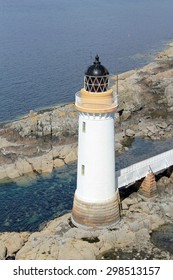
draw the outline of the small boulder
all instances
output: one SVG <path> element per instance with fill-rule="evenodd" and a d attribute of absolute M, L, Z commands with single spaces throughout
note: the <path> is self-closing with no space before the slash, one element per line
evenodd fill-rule
<path fill-rule="evenodd" d="M 8 256 L 10 256 L 17 252 L 17 251 L 21 249 L 24 244 L 24 239 L 22 238 L 21 237 L 19 233 L 15 232 L 8 232 L 10 233 L 5 233 L 2 238 L 3 238 L 4 247 L 5 245 L 7 249 Z"/>
<path fill-rule="evenodd" d="M 121 119 L 124 121 L 130 118 L 131 116 L 131 112 L 127 110 L 124 110 L 122 115 Z"/>
<path fill-rule="evenodd" d="M 165 89 L 164 95 L 165 95 L 167 102 L 168 106 L 171 107 L 173 106 L 173 84 L 169 84 Z"/>
<path fill-rule="evenodd" d="M 131 129 L 127 129 L 125 132 L 125 135 L 128 137 L 134 137 L 135 136 L 135 132 Z"/>
<path fill-rule="evenodd" d="M 5 247 L 4 243 L 0 241 L 0 260 L 4 260 L 6 256 L 7 252 L 7 248 Z"/>
<path fill-rule="evenodd" d="M 159 122 L 161 123 L 157 123 L 156 126 L 162 129 L 166 129 L 168 126 L 169 125 L 165 122 Z"/>
<path fill-rule="evenodd" d="M 150 132 L 150 134 L 153 134 L 158 132 L 158 129 L 157 128 L 154 124 L 150 124 L 147 128 Z"/>

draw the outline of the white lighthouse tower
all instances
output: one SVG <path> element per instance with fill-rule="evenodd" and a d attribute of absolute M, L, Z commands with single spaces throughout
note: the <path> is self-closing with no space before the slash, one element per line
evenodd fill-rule
<path fill-rule="evenodd" d="M 79 125 L 78 148 L 77 188 L 75 192 L 72 214 L 72 221 L 75 226 L 91 229 L 92 228 L 96 229 L 98 228 L 113 227 L 119 219 L 119 202 L 117 188 L 115 181 L 115 154 L 114 145 L 115 141 L 114 136 L 114 114 L 117 108 L 117 97 L 113 90 L 109 88 L 109 71 L 100 63 L 98 55 L 96 55 L 94 64 L 87 68 L 84 78 L 84 87 L 81 91 L 76 93 L 75 105 L 79 113 Z"/>

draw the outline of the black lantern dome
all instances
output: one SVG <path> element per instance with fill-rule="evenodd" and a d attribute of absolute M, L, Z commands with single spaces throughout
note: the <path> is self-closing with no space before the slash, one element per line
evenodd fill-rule
<path fill-rule="evenodd" d="M 107 69 L 103 66 L 99 60 L 99 56 L 97 54 L 96 56 L 93 65 L 89 66 L 86 72 L 85 71 L 84 86 L 87 91 L 94 92 L 102 92 L 107 91 L 108 85 L 108 79 L 109 73 Z"/>

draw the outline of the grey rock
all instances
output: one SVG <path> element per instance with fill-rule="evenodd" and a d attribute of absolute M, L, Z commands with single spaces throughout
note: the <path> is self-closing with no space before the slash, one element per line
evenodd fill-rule
<path fill-rule="evenodd" d="M 150 235 L 148 231 L 148 229 L 144 228 L 140 229 L 140 230 L 136 232 L 136 238 L 138 241 L 139 242 L 144 242 L 144 243 L 148 241 L 150 239 Z"/>
<path fill-rule="evenodd" d="M 126 136 L 130 137 L 134 137 L 135 135 L 135 131 L 134 131 L 131 129 L 126 129 L 125 133 L 126 135 Z"/>
<path fill-rule="evenodd" d="M 121 206 L 123 211 L 124 210 L 128 210 L 129 208 L 129 207 L 125 200 L 123 200 Z"/>
<path fill-rule="evenodd" d="M 168 108 L 168 112 L 173 112 L 173 106 L 172 106 Z"/>
<path fill-rule="evenodd" d="M 173 106 L 173 83 L 169 84 L 165 89 L 164 94 L 166 98 L 168 106 L 171 107 Z"/>
<path fill-rule="evenodd" d="M 7 252 L 7 249 L 3 242 L 0 241 L 0 260 L 4 260 L 6 256 Z"/>
<path fill-rule="evenodd" d="M 115 146 L 115 150 L 119 152 L 123 149 L 123 145 L 120 143 L 116 143 Z"/>
<path fill-rule="evenodd" d="M 134 205 L 132 204 L 137 204 L 139 200 L 138 196 L 134 194 L 131 194 L 130 196 L 125 199 L 124 200 L 124 204 L 125 202 L 127 206 Z"/>
<path fill-rule="evenodd" d="M 136 232 L 141 229 L 141 225 L 140 225 L 139 221 L 135 221 L 132 223 L 130 223 L 129 227 L 131 231 Z"/>
<path fill-rule="evenodd" d="M 157 127 L 153 124 L 150 124 L 147 128 L 152 134 L 155 133 L 159 132 L 158 131 Z M 151 135 L 150 134 L 150 136 L 151 136 Z"/>
<path fill-rule="evenodd" d="M 168 217 L 171 217 L 172 219 L 173 215 L 173 208 L 172 204 L 164 203 L 161 205 L 161 210 L 164 212 L 162 213 Z"/>
<path fill-rule="evenodd" d="M 130 118 L 131 116 L 131 112 L 126 110 L 124 110 L 122 116 L 121 115 L 121 120 L 125 121 L 126 120 Z"/>
<path fill-rule="evenodd" d="M 159 122 L 161 123 L 157 123 L 156 126 L 162 129 L 166 129 L 168 126 L 169 125 L 165 122 Z"/>

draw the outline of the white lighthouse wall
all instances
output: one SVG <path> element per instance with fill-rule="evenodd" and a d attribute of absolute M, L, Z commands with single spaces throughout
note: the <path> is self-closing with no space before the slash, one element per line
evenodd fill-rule
<path fill-rule="evenodd" d="M 114 139 L 114 114 L 101 114 L 101 116 L 94 117 L 93 115 L 79 114 L 79 130 L 78 153 L 78 166 L 77 183 L 77 187 L 76 194 L 79 199 L 90 202 L 101 202 L 112 198 L 115 194 L 115 162 Z"/>

